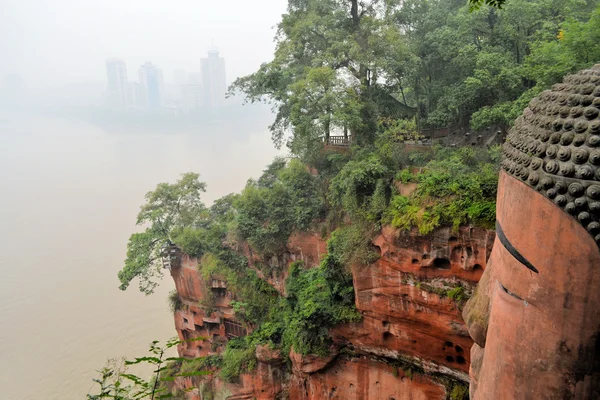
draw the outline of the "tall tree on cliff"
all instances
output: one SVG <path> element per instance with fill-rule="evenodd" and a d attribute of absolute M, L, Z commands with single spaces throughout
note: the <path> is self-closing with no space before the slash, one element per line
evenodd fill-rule
<path fill-rule="evenodd" d="M 273 102 L 277 117 L 270 127 L 275 144 L 280 145 L 286 142 L 295 154 L 304 155 L 315 147 L 321 137 L 327 140 L 333 132 L 349 133 L 361 143 L 370 142 L 376 129 L 378 114 L 409 115 L 412 109 L 400 101 L 388 79 L 385 84 L 386 67 L 392 54 L 397 61 L 403 54 L 408 55 L 399 32 L 387 19 L 391 9 L 397 6 L 397 1 L 321 0 L 289 0 L 287 13 L 279 24 L 276 39 L 277 43 L 273 61 L 262 65 L 258 71 L 248 76 L 237 79 L 230 88 L 230 93 L 239 90 L 245 94 L 249 102 L 262 101 Z"/>
<path fill-rule="evenodd" d="M 565 74 L 578 70 L 572 65 L 560 69 L 561 74 L 553 74 L 553 79 L 546 79 L 548 70 L 557 71 L 556 63 L 546 56 L 547 62 L 540 57 L 539 51 L 542 43 L 560 43 L 560 31 L 568 32 L 570 26 L 587 22 L 598 4 L 598 0 L 511 0 L 501 3 L 502 7 L 480 7 L 473 9 L 462 0 L 405 0 L 390 16 L 403 35 L 412 55 L 409 64 L 402 64 L 406 71 L 406 99 L 409 105 L 418 104 L 419 112 L 423 125 L 437 127 L 458 124 L 479 130 L 497 125 L 509 126 L 537 91 L 547 88 Z M 542 67 L 534 71 L 526 66 L 535 60 L 544 62 Z M 590 59 L 584 67 L 588 67 L 596 61 Z M 486 2 L 486 4 L 500 5 L 500 2 Z M 558 50 L 554 58 L 561 58 Z M 580 37 L 585 41 L 587 32 Z"/>
<path fill-rule="evenodd" d="M 175 184 L 163 183 L 158 184 L 155 190 L 146 194 L 146 203 L 142 206 L 137 218 L 137 225 L 147 226 L 143 232 L 132 234 L 127 245 L 127 256 L 124 267 L 118 274 L 121 290 L 126 290 L 134 278 L 139 278 L 139 290 L 146 294 L 151 294 L 157 285 L 157 281 L 162 275 L 161 252 L 163 245 L 173 242 L 185 242 L 187 248 L 196 248 L 199 254 L 202 250 L 202 240 L 196 229 L 204 226 L 208 218 L 208 212 L 201 200 L 201 193 L 206 191 L 206 184 L 199 181 L 199 174 L 193 173 L 185 173 Z"/>

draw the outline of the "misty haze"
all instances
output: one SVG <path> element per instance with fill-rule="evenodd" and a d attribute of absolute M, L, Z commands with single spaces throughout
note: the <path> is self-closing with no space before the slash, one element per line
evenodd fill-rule
<path fill-rule="evenodd" d="M 173 285 L 167 278 L 158 294 L 147 297 L 134 291 L 119 292 L 116 275 L 124 259 L 128 234 L 135 229 L 135 217 L 144 195 L 160 181 L 172 181 L 185 171 L 197 171 L 208 185 L 205 202 L 242 189 L 248 177 L 257 176 L 276 154 L 267 127 L 273 121 L 269 106 L 241 106 L 243 98 L 225 98 L 226 86 L 237 77 L 254 71 L 273 52 L 274 27 L 286 3 L 274 1 L 258 14 L 250 3 L 242 1 L 228 2 L 188 1 L 166 6 L 164 2 L 138 1 L 7 1 L 0 5 L 0 159 L 2 185 L 0 243 L 5 255 L 0 263 L 3 277 L 0 284 L 0 380 L 4 399 L 83 399 L 93 385 L 91 380 L 107 359 L 143 355 L 150 341 L 167 339 L 175 335 L 165 296 Z"/>
<path fill-rule="evenodd" d="M 0 0 L 0 383 L 0 400 L 125 400 L 475 400 L 600 399 L 600 0 L 301 0 L 231 1 L 181 0 Z"/>

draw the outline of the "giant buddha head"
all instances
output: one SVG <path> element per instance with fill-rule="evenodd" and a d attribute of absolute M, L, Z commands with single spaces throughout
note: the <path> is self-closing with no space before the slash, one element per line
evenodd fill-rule
<path fill-rule="evenodd" d="M 564 81 L 532 100 L 509 134 L 503 148 L 504 155 L 499 179 L 497 205 L 496 240 L 485 271 L 474 295 L 465 306 L 463 315 L 475 344 L 471 350 L 471 399 L 479 400 L 502 399 L 600 399 L 600 64 L 591 69 L 566 77 Z"/>

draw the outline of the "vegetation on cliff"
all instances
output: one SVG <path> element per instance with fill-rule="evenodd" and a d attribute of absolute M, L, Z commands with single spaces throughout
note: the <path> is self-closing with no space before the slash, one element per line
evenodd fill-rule
<path fill-rule="evenodd" d="M 463 148 L 456 151 L 448 151 L 448 149 L 436 149 L 435 158 L 420 172 L 412 174 L 405 169 L 397 176 L 400 182 L 407 183 L 411 182 L 418 183 L 416 190 L 412 196 L 397 195 L 393 197 L 383 219 L 398 228 L 407 229 L 416 226 L 421 234 L 427 234 L 440 225 L 450 225 L 456 230 L 461 225 L 469 223 L 486 227 L 493 228 L 496 210 L 495 204 L 498 170 L 497 166 L 500 158 L 499 147 L 493 147 L 488 152 L 475 150 L 471 148 Z"/>
<path fill-rule="evenodd" d="M 304 231 L 311 227 L 314 221 L 323 217 L 325 210 L 323 194 L 319 189 L 317 180 L 310 175 L 306 167 L 298 159 L 293 159 L 288 162 L 282 158 L 277 158 L 271 163 L 258 180 L 249 180 L 245 188 L 235 202 L 237 231 L 242 238 L 246 239 L 253 249 L 261 253 L 274 253 L 281 252 L 285 247 L 288 238 L 293 231 Z"/>
<path fill-rule="evenodd" d="M 155 190 L 146 194 L 146 203 L 142 206 L 137 218 L 137 225 L 145 226 L 144 232 L 132 234 L 127 245 L 127 256 L 123 269 L 117 274 L 121 283 L 120 290 L 126 290 L 133 279 L 138 278 L 140 291 L 147 294 L 152 293 L 157 284 L 157 279 L 162 276 L 161 250 L 164 245 L 178 238 L 190 248 L 190 228 L 202 227 L 202 223 L 206 218 L 206 208 L 202 202 L 200 196 L 206 189 L 205 183 L 199 181 L 199 175 L 194 173 L 185 173 L 175 184 L 163 183 L 158 184 Z M 192 240 L 194 246 L 201 245 Z M 199 246 L 196 250 L 201 251 Z"/>
<path fill-rule="evenodd" d="M 468 5 L 464 0 L 352 1 L 326 0 L 297 0 L 288 2 L 288 9 L 278 26 L 274 57 L 253 74 L 237 79 L 230 90 L 243 92 L 249 101 L 265 101 L 271 103 L 277 115 L 271 129 L 276 144 L 287 144 L 294 154 L 307 157 L 319 148 L 319 139 L 348 132 L 360 146 L 374 142 L 379 121 L 416 117 L 419 127 L 470 126 L 477 130 L 495 126 L 505 128 L 511 124 L 535 94 L 557 82 L 566 74 L 597 62 L 600 50 L 597 1 L 593 0 L 473 0 Z M 503 7 L 499 8 L 481 6 L 482 3 Z"/>
<path fill-rule="evenodd" d="M 209 368 L 219 368 L 222 379 L 233 380 L 256 365 L 255 346 L 268 345 L 288 354 L 291 348 L 302 354 L 326 354 L 331 344 L 329 329 L 337 324 L 361 319 L 355 306 L 350 267 L 370 264 L 378 258 L 371 241 L 386 223 L 402 230 L 418 229 L 421 234 L 430 234 L 436 227 L 468 225 L 493 226 L 500 148 L 447 148 L 437 145 L 416 149 L 403 141 L 418 136 L 418 128 L 457 124 L 474 128 L 507 127 L 532 97 L 566 73 L 588 65 L 600 56 L 600 14 L 594 1 L 496 0 L 470 1 L 504 7 L 500 10 L 481 6 L 470 13 L 465 1 L 445 0 L 373 1 L 293 0 L 279 25 L 275 58 L 253 74 L 236 80 L 231 89 L 243 91 L 250 101 L 272 100 L 277 115 L 271 128 L 275 144 L 287 143 L 293 157 L 275 159 L 258 179 L 250 179 L 241 194 L 229 194 L 207 208 L 200 199 L 207 186 L 194 173 L 185 174 L 174 184 L 161 183 L 147 195 L 137 221 L 145 230 L 130 237 L 125 268 L 118 274 L 123 291 L 138 277 L 140 291 L 151 294 L 161 273 L 161 252 L 164 245 L 173 243 L 186 253 L 200 258 L 200 272 L 205 282 L 222 278 L 235 296 L 232 305 L 236 316 L 252 331 L 248 336 L 231 341 L 220 357 L 211 358 Z M 315 231 L 328 239 L 327 254 L 318 266 L 308 270 L 300 263 L 292 263 L 287 274 L 285 297 L 264 281 L 241 254 L 245 248 L 265 265 L 255 265 L 262 272 L 269 272 L 271 256 L 284 253 L 292 232 Z M 352 136 L 354 144 L 339 152 L 323 146 L 333 134 Z M 458 286 L 442 293 L 460 304 L 465 298 L 464 288 Z M 208 289 L 201 305 L 209 314 L 216 307 Z M 170 300 L 174 311 L 183 306 L 175 294 Z M 465 397 L 464 389 L 458 387 L 452 396 Z M 402 193 L 402 188 L 414 183 L 416 187 Z M 206 368 L 205 361 L 198 361 L 198 369 Z"/>

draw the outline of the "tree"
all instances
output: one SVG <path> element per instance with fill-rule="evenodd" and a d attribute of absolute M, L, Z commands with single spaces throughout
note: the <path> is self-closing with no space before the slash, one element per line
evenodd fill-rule
<path fill-rule="evenodd" d="M 383 120 L 403 120 L 416 115 L 417 130 L 458 125 L 468 130 L 472 115 L 478 128 L 485 129 L 495 126 L 510 126 L 518 109 L 542 88 L 546 88 L 574 68 L 588 67 L 595 62 L 597 48 L 591 16 L 598 0 L 472 0 L 469 5 L 462 0 L 369 0 L 290 0 L 287 12 L 281 20 L 276 38 L 277 45 L 273 61 L 263 64 L 257 72 L 235 81 L 229 90 L 244 92 L 248 101 L 272 102 L 276 115 L 271 131 L 276 145 L 286 144 L 305 161 L 318 151 L 329 135 L 350 133 L 359 145 L 370 145 L 378 133 L 377 126 Z M 497 118 L 507 110 L 511 111 L 503 118 Z"/>
<path fill-rule="evenodd" d="M 506 0 L 469 0 L 469 4 L 471 5 L 472 9 L 476 9 L 480 8 L 483 4 L 500 9 L 506 2 Z"/>
<path fill-rule="evenodd" d="M 294 154 L 303 155 L 315 149 L 313 145 L 320 138 L 326 140 L 333 131 L 344 133 L 349 132 L 361 143 L 369 142 L 374 134 L 378 115 L 390 112 L 390 103 L 405 112 L 412 111 L 388 90 L 388 96 L 379 96 L 375 89 L 384 86 L 380 79 L 385 73 L 386 65 L 390 64 L 390 53 L 403 51 L 401 34 L 386 20 L 390 10 L 398 5 L 398 1 L 289 0 L 288 11 L 279 24 L 276 39 L 277 45 L 273 60 L 262 65 L 258 71 L 248 76 L 237 79 L 230 88 L 230 92 L 242 91 L 250 102 L 261 101 L 272 102 L 276 116 L 271 128 L 274 142 L 279 146 L 287 141 L 286 133 L 292 134 L 289 144 Z M 386 107 L 378 108 L 382 98 L 388 102 Z"/>
<path fill-rule="evenodd" d="M 200 228 L 206 224 L 208 214 L 200 196 L 206 189 L 206 184 L 199 181 L 199 174 L 193 173 L 185 173 L 175 184 L 163 183 L 158 184 L 155 190 L 146 194 L 146 203 L 142 206 L 137 218 L 137 225 L 146 225 L 144 232 L 132 234 L 127 245 L 127 256 L 124 267 L 118 274 L 121 290 L 126 290 L 134 278 L 139 278 L 139 290 L 146 294 L 152 294 L 158 283 L 158 278 L 162 277 L 161 252 L 164 245 L 176 242 L 180 239 L 189 241 L 189 228 Z M 201 244 L 196 243 L 197 249 L 201 252 Z"/>

